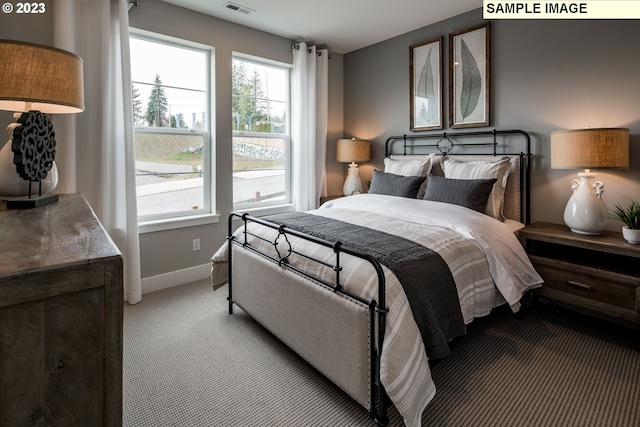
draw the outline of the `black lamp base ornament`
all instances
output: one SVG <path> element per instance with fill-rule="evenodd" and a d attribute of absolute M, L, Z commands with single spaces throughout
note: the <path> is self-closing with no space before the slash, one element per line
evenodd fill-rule
<path fill-rule="evenodd" d="M 43 196 L 25 197 L 13 199 L 6 200 L 7 209 L 28 209 L 35 208 L 47 205 L 53 203 L 57 202 L 59 198 L 57 194 L 46 194 Z"/>
<path fill-rule="evenodd" d="M 59 200 L 59 196 L 56 194 L 46 194 L 44 195 L 34 196 L 20 197 L 16 198 L 6 199 L 6 205 L 7 209 L 30 209 L 39 207 L 54 203 Z"/>
<path fill-rule="evenodd" d="M 29 182 L 29 191 L 27 197 L 10 199 L 6 201 L 8 209 L 27 209 L 40 207 L 58 201 L 58 195 L 52 194 L 42 195 L 42 180 L 46 178 L 48 172 L 52 169 L 55 158 L 55 135 L 52 124 L 46 115 L 39 111 L 30 111 L 21 114 L 17 121 L 21 126 L 16 127 L 13 131 L 12 150 L 14 154 L 14 163 L 20 176 Z M 32 196 L 32 185 L 36 181 L 39 185 L 38 196 Z"/>

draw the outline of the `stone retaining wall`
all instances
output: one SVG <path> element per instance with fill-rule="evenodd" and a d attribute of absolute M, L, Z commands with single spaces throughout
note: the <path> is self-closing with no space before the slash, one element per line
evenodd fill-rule
<path fill-rule="evenodd" d="M 282 140 L 266 139 L 260 139 L 260 141 L 267 141 L 271 143 L 269 145 L 244 141 L 239 138 L 233 138 L 233 152 L 240 155 L 251 158 L 260 159 L 276 160 L 277 159 L 284 159 L 285 154 Z"/>

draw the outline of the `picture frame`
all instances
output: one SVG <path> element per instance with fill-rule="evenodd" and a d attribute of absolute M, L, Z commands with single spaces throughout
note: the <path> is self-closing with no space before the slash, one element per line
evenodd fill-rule
<path fill-rule="evenodd" d="M 490 22 L 482 24 L 460 30 L 449 34 L 449 128 L 455 128 L 480 127 L 489 126 L 490 120 Z"/>
<path fill-rule="evenodd" d="M 442 47 L 443 37 L 439 36 L 410 46 L 410 131 L 423 131 L 443 128 L 442 97 Z"/>

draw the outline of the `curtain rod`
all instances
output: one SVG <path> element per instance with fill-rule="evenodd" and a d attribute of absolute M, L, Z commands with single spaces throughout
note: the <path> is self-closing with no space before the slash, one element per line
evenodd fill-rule
<path fill-rule="evenodd" d="M 300 45 L 295 43 L 292 43 L 291 48 L 292 49 L 298 50 L 300 49 Z M 321 51 L 316 51 L 317 55 L 321 57 L 322 53 Z M 307 52 L 310 53 L 311 53 L 311 49 L 309 48 L 307 48 Z M 331 55 L 332 54 L 328 53 L 328 58 L 331 59 Z"/>

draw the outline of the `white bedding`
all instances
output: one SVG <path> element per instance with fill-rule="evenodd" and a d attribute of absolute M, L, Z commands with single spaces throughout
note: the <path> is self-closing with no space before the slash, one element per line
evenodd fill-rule
<path fill-rule="evenodd" d="M 507 302 L 511 305 L 516 304 L 531 284 L 538 284 L 543 282 L 532 266 L 527 255 L 509 226 L 486 215 L 460 206 L 445 203 L 373 194 L 362 194 L 329 201 L 320 207 L 318 214 L 323 215 L 325 209 L 338 208 L 347 208 L 370 213 L 380 214 L 399 219 L 411 224 L 431 225 L 452 230 L 470 240 L 485 252 L 495 284 Z"/>
<path fill-rule="evenodd" d="M 495 306 L 507 301 L 515 311 L 525 290 L 539 286 L 542 280 L 532 267 L 526 254 L 508 225 L 485 215 L 460 206 L 422 200 L 370 194 L 363 194 L 337 199 L 326 203 L 319 209 L 309 213 L 353 223 L 400 236 L 424 245 L 439 253 L 449 266 L 454 277 L 465 323 L 469 323 L 476 317 L 487 315 Z M 386 282 L 386 296 L 389 309 L 381 358 L 381 380 L 389 397 L 409 427 L 420 426 L 423 410 L 436 393 L 423 343 L 402 288 L 397 279 L 387 268 L 383 266 Z M 346 288 L 368 299 L 375 298 L 377 287 L 373 275 L 365 277 L 357 267 L 363 265 L 363 260 L 345 258 L 342 263 L 346 271 L 353 271 L 342 276 Z M 227 243 L 212 258 L 214 288 L 226 275 Z M 263 249 L 272 250 L 267 243 Z"/>

